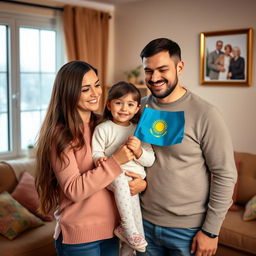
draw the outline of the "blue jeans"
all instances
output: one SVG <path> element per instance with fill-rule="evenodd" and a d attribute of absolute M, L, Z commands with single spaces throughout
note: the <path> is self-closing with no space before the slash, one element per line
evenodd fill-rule
<path fill-rule="evenodd" d="M 87 243 L 75 244 L 66 244 L 62 243 L 62 234 L 60 234 L 58 238 L 55 242 L 56 251 L 58 256 L 118 256 L 119 254 L 119 239 L 116 237 L 109 239 L 101 240 Z"/>
<path fill-rule="evenodd" d="M 145 253 L 137 253 L 138 256 L 188 256 L 195 255 L 190 253 L 193 238 L 200 228 L 171 228 L 158 226 L 151 223 L 145 220 L 143 222 L 144 226 L 145 236 L 148 245 Z"/>

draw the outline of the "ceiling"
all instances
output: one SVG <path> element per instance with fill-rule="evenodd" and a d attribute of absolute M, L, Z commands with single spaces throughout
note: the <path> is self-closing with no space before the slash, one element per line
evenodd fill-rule
<path fill-rule="evenodd" d="M 17 0 L 14 2 L 22 2 L 42 5 L 46 5 L 56 7 L 63 7 L 63 5 L 68 4 L 82 6 L 90 8 L 98 9 L 108 11 L 114 11 L 115 7 L 115 5 L 120 4 L 136 2 L 143 1 L 145 0 Z M 1 1 L 5 2 L 3 1 L 5 0 L 0 0 Z"/>
<path fill-rule="evenodd" d="M 120 4 L 124 3 L 133 2 L 144 1 L 142 0 L 85 0 L 85 1 L 89 2 L 87 1 L 92 2 L 97 2 L 107 4 Z"/>

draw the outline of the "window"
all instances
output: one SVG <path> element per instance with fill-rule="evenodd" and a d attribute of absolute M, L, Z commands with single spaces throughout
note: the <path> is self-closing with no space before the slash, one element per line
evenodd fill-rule
<path fill-rule="evenodd" d="M 63 63 L 63 53 L 58 26 L 58 18 L 42 17 L 16 15 L 0 13 L 0 110 L 0 157 L 14 157 L 22 155 L 29 144 L 34 144 L 47 109 L 56 72 Z"/>
<path fill-rule="evenodd" d="M 33 144 L 41 124 L 49 101 L 56 70 L 56 32 L 51 30 L 38 29 L 22 27 L 19 29 L 20 39 L 20 108 L 21 142 L 21 148 L 25 149 L 28 144 Z M 28 42 L 27 38 L 34 38 Z M 30 124 L 33 119 L 33 125 Z"/>
<path fill-rule="evenodd" d="M 9 135 L 9 124 L 8 120 L 9 112 L 9 107 L 8 109 L 9 104 L 8 99 L 9 99 L 8 94 L 8 64 L 7 51 L 8 53 L 7 46 L 7 26 L 5 25 L 0 25 L 0 57 L 1 55 L 0 62 L 0 131 L 1 135 L 0 144 L 0 152 L 6 152 L 10 150 Z"/>

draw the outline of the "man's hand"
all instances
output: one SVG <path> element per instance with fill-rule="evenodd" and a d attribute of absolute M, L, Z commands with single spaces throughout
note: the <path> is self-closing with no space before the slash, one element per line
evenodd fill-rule
<path fill-rule="evenodd" d="M 206 235 L 201 231 L 198 231 L 193 240 L 191 248 L 191 253 L 195 253 L 196 256 L 210 256 L 215 255 L 216 251 L 217 251 L 218 237 L 214 238 L 211 238 Z"/>
<path fill-rule="evenodd" d="M 139 174 L 134 173 L 130 172 L 128 172 L 124 173 L 128 176 L 133 178 L 133 180 L 129 181 L 130 191 L 132 196 L 137 194 L 145 190 L 147 186 L 147 182 L 143 179 L 141 178 Z"/>

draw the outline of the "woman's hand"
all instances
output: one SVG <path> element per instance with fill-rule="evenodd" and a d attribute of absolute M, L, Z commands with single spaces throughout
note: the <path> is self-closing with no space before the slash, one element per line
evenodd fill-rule
<path fill-rule="evenodd" d="M 140 158 L 140 157 L 142 154 L 141 142 L 137 137 L 133 136 L 129 137 L 126 143 L 127 147 L 131 150 L 132 150 L 134 154 L 137 159 Z"/>
<path fill-rule="evenodd" d="M 119 165 L 124 164 L 134 159 L 134 154 L 126 145 L 122 145 L 112 156 Z"/>
<path fill-rule="evenodd" d="M 147 186 L 147 182 L 143 179 L 142 179 L 140 175 L 132 172 L 126 172 L 125 174 L 129 177 L 133 178 L 130 182 L 129 180 L 130 191 L 132 196 L 137 194 L 145 190 Z"/>

